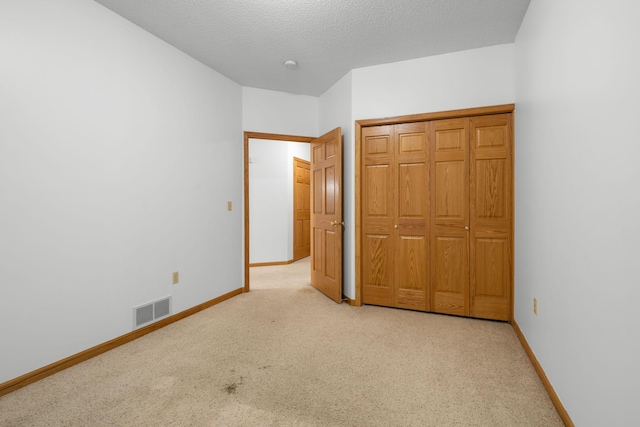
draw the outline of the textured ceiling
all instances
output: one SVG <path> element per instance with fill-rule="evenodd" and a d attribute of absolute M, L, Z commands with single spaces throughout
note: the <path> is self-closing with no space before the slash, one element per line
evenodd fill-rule
<path fill-rule="evenodd" d="M 351 69 L 481 47 L 513 42 L 520 26 L 530 0 L 95 0 L 103 5 L 243 86 L 319 96 Z M 298 61 L 298 69 L 286 69 L 282 63 L 289 59 Z"/>

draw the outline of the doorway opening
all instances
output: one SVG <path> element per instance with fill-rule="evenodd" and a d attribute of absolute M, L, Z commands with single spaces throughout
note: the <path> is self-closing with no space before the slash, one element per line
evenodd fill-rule
<path fill-rule="evenodd" d="M 287 218 L 291 214 L 291 221 L 280 221 L 281 217 L 276 210 L 270 209 L 263 215 L 253 218 L 251 209 L 252 201 L 250 195 L 256 192 L 250 191 L 250 170 L 255 166 L 273 169 L 275 165 L 269 164 L 272 153 L 261 151 L 270 155 L 253 156 L 251 146 L 266 148 L 270 143 L 274 147 L 280 148 L 283 153 L 290 152 L 299 154 L 292 157 L 307 157 L 301 154 L 300 147 L 292 150 L 287 150 L 287 144 L 281 143 L 299 143 L 308 144 L 316 138 L 311 137 L 251 132 L 244 132 L 244 272 L 245 279 L 244 286 L 244 292 L 248 292 L 250 288 L 250 266 L 286 264 L 294 259 L 293 253 L 281 262 L 260 262 L 260 258 L 268 251 L 272 240 L 268 237 L 261 237 L 264 247 L 253 238 L 256 255 L 252 259 L 252 224 L 265 232 L 284 233 L 292 238 L 284 237 L 288 245 L 291 239 L 291 248 L 294 244 L 293 235 L 294 208 L 290 209 L 286 205 L 278 208 L 287 210 Z M 269 204 L 273 207 L 277 200 L 269 200 L 270 194 L 268 188 L 271 183 L 269 179 L 257 185 L 264 185 L 265 189 L 259 189 L 260 200 L 252 200 L 257 204 Z M 281 194 L 285 199 L 290 197 L 293 204 L 293 182 L 291 177 L 285 177 L 291 188 L 291 193 Z M 270 230 L 269 225 L 275 225 L 276 221 L 284 225 Z M 287 157 L 282 162 L 289 162 L 293 168 L 294 162 Z M 279 172 L 289 176 L 287 168 Z M 279 250 L 288 253 L 286 248 L 280 247 Z M 310 146 L 306 150 L 308 156 Z"/>

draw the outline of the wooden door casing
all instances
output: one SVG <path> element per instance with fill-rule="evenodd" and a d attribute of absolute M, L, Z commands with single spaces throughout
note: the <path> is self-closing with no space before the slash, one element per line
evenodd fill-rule
<path fill-rule="evenodd" d="M 294 201 L 294 226 L 293 231 L 294 253 L 293 260 L 297 261 L 310 255 L 310 224 L 311 220 L 310 199 L 310 188 L 311 184 L 310 167 L 310 162 L 296 157 L 294 157 L 294 189 L 293 193 Z"/>
<path fill-rule="evenodd" d="M 250 165 L 249 140 L 260 140 L 309 143 L 316 138 L 303 136 L 287 135 L 244 131 L 243 155 L 244 161 L 244 194 L 243 198 L 244 224 L 244 283 L 243 292 L 250 292 L 250 241 L 251 229 L 249 220 L 250 216 L 249 165 Z"/>
<path fill-rule="evenodd" d="M 338 303 L 342 303 L 342 243 L 343 229 L 342 206 L 342 142 L 341 129 L 337 128 L 311 142 L 311 259 L 311 285 Z"/>

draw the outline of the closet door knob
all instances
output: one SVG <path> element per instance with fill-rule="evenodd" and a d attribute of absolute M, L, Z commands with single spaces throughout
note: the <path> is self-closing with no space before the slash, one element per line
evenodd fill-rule
<path fill-rule="evenodd" d="M 398 225 L 396 225 L 398 224 L 394 225 L 394 229 L 398 229 Z"/>
<path fill-rule="evenodd" d="M 467 230 L 468 232 L 469 228 L 468 226 L 467 226 L 465 226 L 465 230 Z"/>

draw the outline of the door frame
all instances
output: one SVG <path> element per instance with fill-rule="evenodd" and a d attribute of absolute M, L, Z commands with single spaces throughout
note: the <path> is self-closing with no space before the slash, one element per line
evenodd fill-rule
<path fill-rule="evenodd" d="M 244 283 L 243 292 L 250 292 L 250 234 L 249 211 L 249 139 L 266 140 L 273 140 L 287 142 L 296 142 L 309 143 L 316 138 L 313 137 L 290 135 L 265 133 L 257 132 L 244 131 L 244 145 L 243 149 L 244 167 L 244 254 Z"/>
<path fill-rule="evenodd" d="M 355 239 L 355 270 L 356 292 L 354 306 L 363 306 L 363 289 L 362 278 L 363 274 L 362 239 L 362 174 L 363 170 L 362 165 L 363 159 L 362 136 L 362 128 L 385 125 L 392 125 L 415 122 L 460 118 L 465 117 L 509 113 L 515 112 L 515 104 L 504 104 L 492 106 L 444 111 L 438 112 L 390 117 L 375 119 L 355 120 L 355 127 Z"/>

